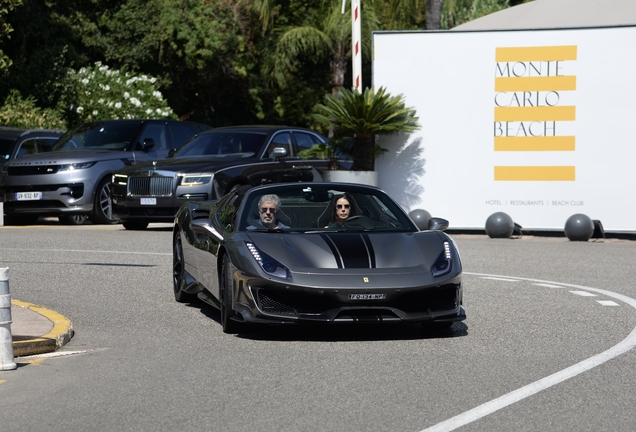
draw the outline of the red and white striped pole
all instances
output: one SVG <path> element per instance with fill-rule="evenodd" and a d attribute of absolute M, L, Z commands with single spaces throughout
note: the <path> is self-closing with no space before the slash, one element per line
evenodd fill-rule
<path fill-rule="evenodd" d="M 351 3 L 352 29 L 352 69 L 353 89 L 362 92 L 361 61 L 361 21 L 360 0 L 352 0 Z M 343 0 L 342 12 L 344 15 L 346 0 Z"/>
<path fill-rule="evenodd" d="M 353 88 L 360 92 L 362 91 L 361 62 L 361 26 L 360 22 L 361 18 L 360 9 L 360 0 L 352 0 L 352 66 Z"/>

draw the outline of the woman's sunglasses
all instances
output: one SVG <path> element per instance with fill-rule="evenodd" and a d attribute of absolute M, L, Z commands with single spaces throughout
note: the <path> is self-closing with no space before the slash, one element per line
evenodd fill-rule
<path fill-rule="evenodd" d="M 346 209 L 350 209 L 351 205 L 349 204 L 337 204 L 336 207 L 338 209 L 342 209 L 344 207 Z"/>

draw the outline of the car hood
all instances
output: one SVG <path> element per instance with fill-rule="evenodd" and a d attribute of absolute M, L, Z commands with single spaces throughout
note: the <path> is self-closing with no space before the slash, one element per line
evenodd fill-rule
<path fill-rule="evenodd" d="M 279 261 L 289 268 L 292 273 L 311 273 L 332 272 L 336 269 L 345 269 L 367 271 L 374 269 L 404 273 L 425 271 L 429 273 L 432 266 L 444 252 L 444 241 L 451 241 L 446 235 L 435 231 L 412 233 L 379 233 L 367 232 L 355 233 L 329 232 L 304 234 L 300 233 L 249 233 L 248 236 L 261 251 Z"/>
<path fill-rule="evenodd" d="M 69 150 L 53 152 L 49 152 L 21 157 L 21 158 L 12 160 L 8 162 L 7 166 L 53 165 L 51 164 L 64 164 L 123 159 L 133 161 L 134 156 L 133 152 L 126 151 L 106 150 L 94 149 L 96 150 Z"/>
<path fill-rule="evenodd" d="M 223 168 L 237 165 L 245 163 L 253 163 L 254 158 L 220 158 L 216 159 L 208 157 L 193 157 L 187 158 L 171 158 L 163 159 L 148 163 L 143 163 L 133 166 L 125 168 L 123 172 L 130 175 L 137 171 L 142 171 L 146 172 L 150 170 L 156 170 L 188 173 L 209 172 L 213 173 Z"/>

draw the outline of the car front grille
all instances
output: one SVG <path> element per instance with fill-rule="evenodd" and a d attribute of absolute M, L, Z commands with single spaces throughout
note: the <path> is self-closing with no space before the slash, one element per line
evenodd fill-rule
<path fill-rule="evenodd" d="M 378 310 L 370 312 L 374 316 L 378 316 L 380 308 L 394 308 L 408 314 L 426 314 L 437 313 L 459 308 L 459 284 L 446 284 L 439 287 L 424 289 L 406 290 L 399 293 L 393 293 L 390 301 L 380 301 L 372 303 L 365 301 L 344 303 L 332 295 L 327 295 L 316 292 L 307 291 L 303 292 L 271 289 L 257 289 L 255 297 L 259 308 L 265 313 L 286 316 L 315 316 L 327 313 L 331 309 L 346 307 L 363 307 Z M 361 311 L 356 311 L 355 315 L 359 315 Z"/>
<path fill-rule="evenodd" d="M 134 196 L 168 197 L 173 195 L 174 177 L 154 176 L 150 177 L 129 177 L 128 182 L 128 196 Z"/>
<path fill-rule="evenodd" d="M 16 166 L 8 167 L 7 174 L 14 176 L 29 175 L 52 174 L 57 173 L 59 169 L 60 165 L 38 165 L 34 166 Z"/>

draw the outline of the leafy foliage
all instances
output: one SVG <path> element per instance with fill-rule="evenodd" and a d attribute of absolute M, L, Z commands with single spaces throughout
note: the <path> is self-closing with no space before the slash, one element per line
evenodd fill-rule
<path fill-rule="evenodd" d="M 367 88 L 361 93 L 356 90 L 341 89 L 337 97 L 331 94 L 325 95 L 324 104 L 317 104 L 314 109 L 314 119 L 319 123 L 332 126 L 336 137 L 353 137 L 352 155 L 354 161 L 351 169 L 366 171 L 373 170 L 373 162 L 376 154 L 386 151 L 375 143 L 374 137 L 378 134 L 409 133 L 419 129 L 418 118 L 414 109 L 405 106 L 403 95 L 391 96 L 385 88 L 381 87 L 375 92 Z"/>
<path fill-rule="evenodd" d="M 445 0 L 443 4 L 441 20 L 442 28 L 448 29 L 476 19 L 480 17 L 509 7 L 509 0 Z"/>
<path fill-rule="evenodd" d="M 37 107 L 35 98 L 30 97 L 23 99 L 18 90 L 12 90 L 9 94 L 0 108 L 0 125 L 10 126 L 25 129 L 66 129 L 65 123 L 61 116 L 56 110 L 50 109 L 44 109 Z"/>
<path fill-rule="evenodd" d="M 4 16 L 14 9 L 18 6 L 22 4 L 22 0 L 0 0 L 0 40 L 3 37 L 9 37 L 9 35 L 13 30 L 10 24 L 5 21 Z M 0 49 L 0 70 L 8 68 L 12 63 L 11 59 Z"/>
<path fill-rule="evenodd" d="M 71 124 L 104 119 L 118 119 L 141 118 L 157 119 L 175 116 L 161 92 L 156 88 L 156 78 L 145 75 L 138 75 L 128 72 L 125 68 L 120 71 L 97 62 L 93 66 L 69 72 L 67 80 L 67 89 L 63 103 L 68 109 L 66 113 Z"/>

